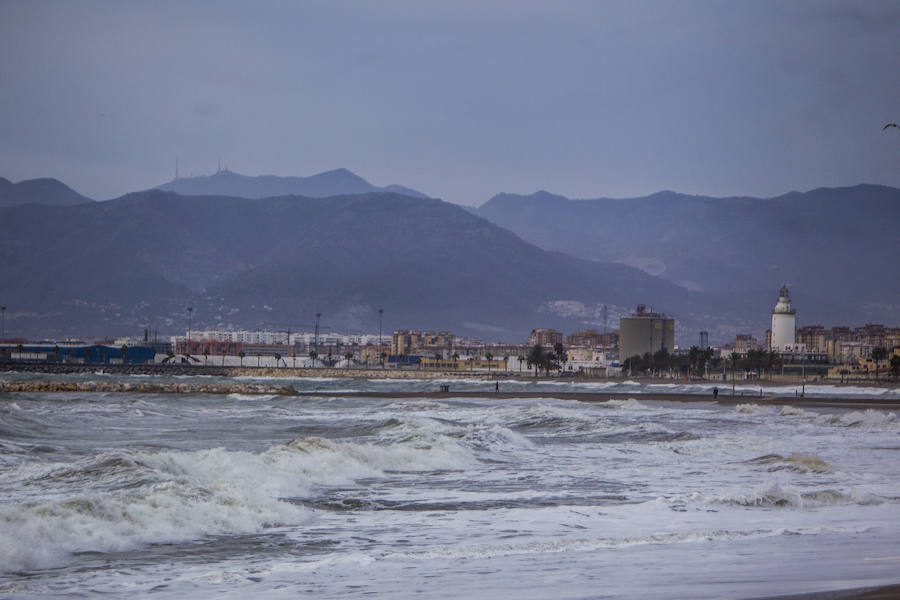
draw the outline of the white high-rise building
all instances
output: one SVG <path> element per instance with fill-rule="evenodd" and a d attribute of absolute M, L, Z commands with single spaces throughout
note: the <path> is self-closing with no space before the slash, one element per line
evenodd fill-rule
<path fill-rule="evenodd" d="M 791 306 L 788 287 L 786 285 L 781 288 L 777 302 L 772 312 L 771 341 L 771 350 L 780 351 L 784 351 L 786 346 L 793 346 L 795 342 L 795 311 Z"/>

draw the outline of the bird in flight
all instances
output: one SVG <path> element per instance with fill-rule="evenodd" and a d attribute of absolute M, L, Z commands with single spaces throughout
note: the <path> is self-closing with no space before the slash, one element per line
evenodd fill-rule
<path fill-rule="evenodd" d="M 883 130 L 887 130 L 890 127 L 894 127 L 900 129 L 900 125 L 899 125 L 895 123 L 887 123 L 883 128 Z"/>

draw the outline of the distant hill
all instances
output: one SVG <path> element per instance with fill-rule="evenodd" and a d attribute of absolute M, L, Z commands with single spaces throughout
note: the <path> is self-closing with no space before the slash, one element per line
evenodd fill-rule
<path fill-rule="evenodd" d="M 590 325 L 601 328 L 600 305 L 609 304 L 612 318 L 639 302 L 658 302 L 679 317 L 679 328 L 706 326 L 714 309 L 720 322 L 732 326 L 739 310 L 627 266 L 589 261 L 539 249 L 505 230 L 452 204 L 385 192 L 319 199 L 296 196 L 256 200 L 217 196 L 188 197 L 152 189 L 109 201 L 70 207 L 26 206 L 0 209 L 8 233 L 0 239 L 0 277 L 4 283 L 8 333 L 26 328 L 31 335 L 118 334 L 150 326 L 171 334 L 186 330 L 186 306 L 193 306 L 194 327 L 294 328 L 311 325 L 316 311 L 323 314 L 322 324 L 341 331 L 375 331 L 378 308 L 385 308 L 384 328 L 446 329 L 491 340 L 522 341 L 533 327 L 558 327 L 568 332 Z"/>
<path fill-rule="evenodd" d="M 743 299 L 759 309 L 755 332 L 761 334 L 768 326 L 768 313 L 781 283 L 790 283 L 799 324 L 860 325 L 868 321 L 900 324 L 900 279 L 897 258 L 900 244 L 900 190 L 875 184 L 840 188 L 824 188 L 765 199 L 745 197 L 717 198 L 687 195 L 666 191 L 640 198 L 575 200 L 541 191 L 532 195 L 498 194 L 474 212 L 545 249 L 565 252 L 587 259 L 632 265 L 685 287 L 712 295 Z"/>
<path fill-rule="evenodd" d="M 271 175 L 255 176 L 246 176 L 227 170 L 220 171 L 212 175 L 178 179 L 155 188 L 166 191 L 173 191 L 182 195 L 196 196 L 201 195 L 217 195 L 256 199 L 292 195 L 298 195 L 317 198 L 339 195 L 358 194 L 380 191 L 390 191 L 413 197 L 424 198 L 428 196 L 413 189 L 398 185 L 392 185 L 380 188 L 371 184 L 361 177 L 346 169 L 337 169 L 306 177 L 283 177 Z"/>
<path fill-rule="evenodd" d="M 83 196 L 56 179 L 44 178 L 25 180 L 18 183 L 14 183 L 0 176 L 0 207 L 6 207 L 32 203 L 56 206 L 74 205 L 94 201 L 91 199 Z"/>

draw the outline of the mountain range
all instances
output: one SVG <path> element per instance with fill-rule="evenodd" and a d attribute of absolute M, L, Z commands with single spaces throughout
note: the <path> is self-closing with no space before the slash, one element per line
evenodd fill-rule
<path fill-rule="evenodd" d="M 173 191 L 182 195 L 219 195 L 255 199 L 291 195 L 297 195 L 316 198 L 341 195 L 388 191 L 414 197 L 427 198 L 425 194 L 407 187 L 395 184 L 384 187 L 375 186 L 356 174 L 346 169 L 341 168 L 305 177 L 284 177 L 271 175 L 253 176 L 242 175 L 226 169 L 212 175 L 186 178 L 178 178 L 156 188 L 165 191 Z"/>
<path fill-rule="evenodd" d="M 322 312 L 324 327 L 347 332 L 376 331 L 378 307 L 385 309 L 385 332 L 397 328 L 445 329 L 486 339 L 520 342 L 533 327 L 555 327 L 567 332 L 588 327 L 602 330 L 606 311 L 610 329 L 639 302 L 675 315 L 679 344 L 693 344 L 699 330 L 710 330 L 712 342 L 729 342 L 736 333 L 763 334 L 780 284 L 791 283 L 799 324 L 860 325 L 866 321 L 896 323 L 900 318 L 900 279 L 894 275 L 900 190 L 878 186 L 824 189 L 767 199 L 702 197 L 663 192 L 642 198 L 574 200 L 542 191 L 528 196 L 500 194 L 477 209 L 466 209 L 416 193 L 375 188 L 348 170 L 338 170 L 305 178 L 247 177 L 226 171 L 204 178 L 178 179 L 170 185 L 220 186 L 222 193 L 202 195 L 153 189 L 97 203 L 52 179 L 13 184 L 0 178 L 1 199 L 15 199 L 0 205 L 0 299 L 6 307 L 7 334 L 58 337 L 93 334 L 118 335 L 151 327 L 168 334 L 186 330 L 186 307 L 192 306 L 194 328 L 304 329 Z M 270 190 L 307 184 L 312 179 L 309 195 L 256 196 Z M 349 186 L 351 192 L 332 194 L 339 186 Z"/>
<path fill-rule="evenodd" d="M 574 200 L 542 191 L 530 195 L 498 194 L 473 212 L 543 248 L 585 258 L 627 264 L 691 290 L 719 297 L 743 298 L 760 307 L 758 331 L 766 329 L 767 305 L 773 305 L 780 284 L 790 284 L 799 324 L 860 325 L 867 321 L 900 323 L 900 278 L 896 261 L 900 235 L 900 189 L 874 185 L 859 185 L 851 187 L 817 189 L 804 193 L 794 192 L 773 198 L 691 196 L 667 191 L 639 198 Z"/>
<path fill-rule="evenodd" d="M 65 207 L 32 204 L 0 210 L 4 233 L 0 245 L 0 279 L 11 284 L 5 290 L 7 305 L 27 306 L 29 327 L 49 336 L 137 331 L 146 326 L 172 332 L 186 329 L 186 307 L 193 306 L 193 327 L 292 328 L 310 327 L 316 313 L 323 313 L 323 325 L 342 331 L 374 331 L 379 307 L 384 309 L 386 328 L 448 329 L 455 333 L 520 342 L 534 326 L 548 326 L 571 330 L 590 322 L 599 327 L 600 304 L 610 304 L 613 316 L 646 299 L 665 298 L 669 310 L 677 311 L 684 325 L 699 326 L 715 309 L 699 295 L 626 265 L 589 261 L 540 249 L 504 229 L 453 204 L 386 192 L 316 198 L 293 196 L 253 200 L 222 196 L 186 196 L 152 189 L 108 201 Z M 736 317 L 736 310 L 720 316 L 724 322 Z"/>

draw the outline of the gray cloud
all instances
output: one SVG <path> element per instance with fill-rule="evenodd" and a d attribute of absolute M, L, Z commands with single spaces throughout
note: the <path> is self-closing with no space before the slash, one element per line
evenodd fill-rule
<path fill-rule="evenodd" d="M 0 112 L 0 175 L 15 179 L 55 175 L 88 195 L 104 199 L 170 179 L 176 155 L 184 173 L 213 172 L 219 156 L 235 171 L 303 176 L 343 165 L 381 185 L 397 181 L 459 203 L 480 203 L 497 191 L 531 192 L 541 187 L 572 196 L 635 195 L 667 188 L 696 193 L 773 195 L 793 189 L 872 182 L 900 186 L 900 143 L 880 131 L 883 123 L 900 119 L 898 7 L 897 3 L 811 2 L 570 3 L 464 2 L 435 6 L 410 0 L 380 3 L 320 2 L 265 3 L 261 8 L 244 3 L 7 2 L 0 5 Z"/>

